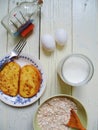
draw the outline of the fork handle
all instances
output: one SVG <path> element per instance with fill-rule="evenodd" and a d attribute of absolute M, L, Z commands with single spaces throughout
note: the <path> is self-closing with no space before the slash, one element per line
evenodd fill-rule
<path fill-rule="evenodd" d="M 6 56 L 5 58 L 0 61 L 0 72 L 8 62 L 12 60 L 8 57 L 10 56 Z"/>

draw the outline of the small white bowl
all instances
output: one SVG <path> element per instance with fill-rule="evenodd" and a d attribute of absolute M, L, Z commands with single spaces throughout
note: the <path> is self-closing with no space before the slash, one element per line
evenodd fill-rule
<path fill-rule="evenodd" d="M 71 54 L 60 61 L 58 66 L 58 70 L 57 70 L 59 75 L 64 82 L 69 85 L 74 86 L 81 86 L 85 85 L 88 81 L 90 81 L 92 77 L 94 72 L 94 68 L 92 63 L 90 59 L 86 56 L 82 54 Z"/>

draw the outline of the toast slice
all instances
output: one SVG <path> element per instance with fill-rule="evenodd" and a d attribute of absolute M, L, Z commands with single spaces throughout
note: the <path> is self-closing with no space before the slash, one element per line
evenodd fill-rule
<path fill-rule="evenodd" d="M 71 113 L 70 119 L 66 126 L 73 128 L 76 128 L 78 130 L 86 130 L 83 126 L 79 118 L 73 109 L 72 108 Z"/>
<path fill-rule="evenodd" d="M 0 87 L 1 91 L 7 95 L 14 96 L 16 96 L 18 93 L 19 80 L 20 66 L 15 62 L 11 62 L 7 63 L 5 67 L 4 67 L 2 71 L 1 69 L 0 76 Z"/>
<path fill-rule="evenodd" d="M 32 65 L 26 65 L 21 68 L 20 78 L 19 93 L 22 97 L 27 98 L 31 97 L 35 95 L 36 95 L 40 88 L 41 83 L 41 79 L 42 79 L 40 71 L 34 66 Z"/>

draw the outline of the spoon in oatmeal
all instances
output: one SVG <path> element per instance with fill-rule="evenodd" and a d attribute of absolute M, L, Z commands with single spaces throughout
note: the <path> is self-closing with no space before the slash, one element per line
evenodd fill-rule
<path fill-rule="evenodd" d="M 67 124 L 65 125 L 72 128 L 76 128 L 78 130 L 86 130 L 86 127 L 85 129 L 81 122 L 79 118 L 73 109 L 71 109 L 71 115 L 69 120 Z"/>

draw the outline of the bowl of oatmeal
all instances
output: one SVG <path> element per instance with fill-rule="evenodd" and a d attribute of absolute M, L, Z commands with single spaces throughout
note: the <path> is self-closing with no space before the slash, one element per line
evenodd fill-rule
<path fill-rule="evenodd" d="M 62 94 L 63 95 L 57 95 L 49 98 L 42 103 L 38 108 L 35 114 L 34 121 L 33 119 L 33 124 L 34 130 L 73 130 L 73 129 L 67 126 L 68 121 L 69 122 L 71 115 L 71 110 L 74 110 L 75 112 L 78 116 L 82 124 L 86 129 L 87 127 L 87 113 L 84 107 L 80 101 L 75 98 L 71 96 Z"/>

